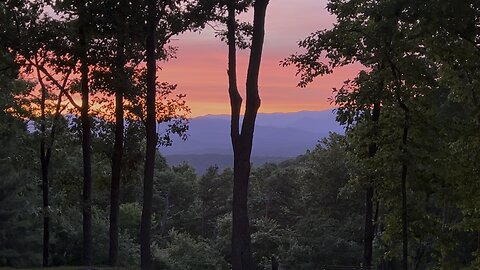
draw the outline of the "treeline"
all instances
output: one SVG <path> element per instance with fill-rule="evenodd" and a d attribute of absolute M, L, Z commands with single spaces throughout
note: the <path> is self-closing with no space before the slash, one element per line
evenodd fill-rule
<path fill-rule="evenodd" d="M 315 77 L 334 72 L 336 68 L 352 64 L 360 64 L 365 68 L 335 91 L 333 101 L 338 107 L 338 121 L 346 125 L 349 157 L 353 164 L 351 181 L 365 192 L 365 212 L 363 266 L 374 265 L 389 269 L 478 269 L 480 265 L 480 216 L 478 199 L 480 195 L 478 166 L 480 114 L 479 99 L 480 65 L 480 1 L 457 1 L 445 0 L 399 1 L 329 1 L 327 9 L 338 18 L 333 28 L 314 33 L 298 44 L 306 52 L 293 55 L 285 60 L 283 65 L 296 65 L 301 76 L 300 87 L 311 83 Z"/>
<path fill-rule="evenodd" d="M 298 158 L 278 165 L 267 164 L 252 171 L 249 205 L 252 228 L 252 250 L 259 269 L 269 269 L 276 264 L 287 269 L 317 269 L 322 265 L 343 264 L 357 265 L 361 262 L 362 222 L 363 209 L 361 197 L 343 188 L 349 180 L 344 139 L 341 135 L 332 135 L 313 150 Z M 168 167 L 161 156 L 157 156 L 155 167 L 152 228 L 153 241 L 152 248 L 154 269 L 229 269 L 230 251 L 233 172 L 230 168 L 220 172 L 215 166 L 197 174 L 190 166 Z M 0 157 L 2 161 L 0 169 L 2 174 L 0 224 L 2 239 L 0 252 L 1 264 L 16 267 L 39 266 L 42 259 L 42 209 L 40 164 L 35 154 L 38 150 L 38 134 L 32 134 L 22 121 L 2 118 L 2 123 L 10 123 L 8 128 L 2 127 L 1 144 L 8 146 L 0 149 Z M 78 265 L 82 263 L 82 209 L 80 197 L 82 186 L 81 163 L 82 159 L 78 123 L 73 124 L 62 117 L 55 151 L 51 161 L 57 165 L 51 169 L 50 192 L 51 196 L 49 214 L 51 222 L 50 265 Z M 142 202 L 143 142 L 136 137 L 134 132 L 127 131 L 123 168 L 124 174 L 121 179 L 119 221 L 119 265 L 130 269 L 138 267 L 140 262 L 139 235 Z M 93 190 L 92 204 L 93 264 L 98 265 L 108 264 L 111 148 L 112 131 L 93 138 Z M 110 124 L 105 122 L 98 128 L 105 131 Z"/>
<path fill-rule="evenodd" d="M 126 162 L 123 157 L 132 146 L 143 150 L 145 155 L 136 157 L 143 162 L 140 234 L 139 238 L 141 269 L 152 269 L 152 222 L 154 207 L 154 183 L 157 146 L 171 144 L 174 134 L 186 139 L 187 118 L 190 111 L 185 102 L 185 95 L 175 92 L 177 86 L 157 79 L 158 63 L 175 57 L 176 47 L 170 44 L 171 38 L 186 31 L 199 31 L 208 24 L 212 25 L 220 39 L 229 43 L 229 93 L 237 93 L 238 109 L 235 113 L 238 120 L 242 100 L 236 88 L 236 49 L 251 49 L 251 59 L 248 71 L 245 128 L 237 128 L 240 143 L 238 158 L 242 159 L 235 168 L 234 191 L 242 191 L 232 201 L 239 211 L 233 210 L 233 227 L 241 230 L 234 233 L 232 262 L 234 269 L 243 269 L 244 258 L 251 262 L 251 255 L 244 256 L 244 241 L 249 240 L 247 215 L 241 215 L 238 219 L 236 213 L 246 212 L 247 188 L 235 186 L 248 184 L 250 165 L 249 161 L 256 113 L 260 104 L 258 96 L 258 79 L 263 45 L 265 18 L 268 0 L 224 1 L 199 0 L 161 1 L 156 0 L 134 1 L 111 0 L 99 1 L 49 1 L 9 0 L 0 2 L 0 51 L 6 78 L 12 81 L 4 84 L 7 103 L 1 109 L 9 118 L 26 121 L 28 130 L 38 136 L 38 150 L 35 154 L 39 159 L 42 194 L 43 238 L 43 266 L 49 266 L 51 261 L 52 205 L 52 170 L 59 165 L 56 157 L 62 121 L 66 121 L 68 128 L 76 127 L 74 134 L 79 137 L 81 148 L 81 160 L 75 173 L 83 177 L 80 202 L 82 217 L 82 265 L 89 267 L 93 265 L 93 253 L 95 202 L 97 195 L 93 193 L 95 174 L 109 171 L 110 189 L 108 265 L 118 265 L 120 240 L 119 220 L 121 179 L 129 174 L 121 165 Z M 109 143 L 110 165 L 108 169 L 97 164 L 94 140 L 110 133 Z M 253 8 L 253 24 L 239 22 L 236 16 Z M 132 131 L 137 140 L 125 141 Z M 166 130 L 158 130 L 158 123 L 165 123 Z"/>
<path fill-rule="evenodd" d="M 296 65 L 301 76 L 299 86 L 306 86 L 318 76 L 334 72 L 336 68 L 352 64 L 363 65 L 362 70 L 342 87 L 334 90 L 339 122 L 347 126 L 346 138 L 333 135 L 315 149 L 294 161 L 251 169 L 250 158 L 256 115 L 260 102 L 258 83 L 267 1 L 137 1 L 64 1 L 15 1 L 0 2 L 1 138 L 1 263 L 7 265 L 39 265 L 42 254 L 43 264 L 102 264 L 181 269 L 256 269 L 317 269 L 325 265 L 361 265 L 365 268 L 390 269 L 480 269 L 480 184 L 479 163 L 480 1 L 425 0 L 329 1 L 327 9 L 338 18 L 332 29 L 316 32 L 298 44 L 305 51 L 285 59 L 283 65 Z M 228 63 L 229 93 L 232 110 L 231 131 L 235 167 L 220 173 L 213 167 L 200 177 L 187 166 L 169 168 L 155 150 L 159 143 L 171 144 L 171 134 L 185 135 L 187 109 L 183 95 L 174 96 L 176 86 L 156 81 L 156 62 L 173 56 L 175 50 L 168 46 L 171 36 L 184 31 L 201 29 L 209 21 L 225 25 L 226 29 L 217 34 L 229 44 Z M 237 85 L 236 68 L 237 47 L 251 49 L 246 88 L 245 117 L 240 117 L 242 101 Z M 254 25 L 240 23 L 235 16 L 253 6 Z M 167 133 L 156 133 L 157 122 L 170 122 Z"/>

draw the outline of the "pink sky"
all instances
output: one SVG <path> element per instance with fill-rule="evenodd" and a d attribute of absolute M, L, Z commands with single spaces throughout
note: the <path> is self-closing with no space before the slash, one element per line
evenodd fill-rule
<path fill-rule="evenodd" d="M 333 107 L 329 103 L 328 98 L 332 96 L 332 88 L 341 86 L 345 80 L 354 76 L 359 67 L 348 67 L 338 70 L 333 74 L 319 78 L 305 89 L 297 88 L 298 77 L 295 76 L 295 69 L 291 67 L 285 68 L 278 65 L 280 61 L 291 54 L 300 51 L 296 43 L 314 31 L 331 27 L 335 19 L 325 10 L 326 0 L 271 0 L 267 11 L 265 40 L 259 84 L 262 104 L 259 112 L 288 112 L 306 110 L 320 110 Z M 160 80 L 178 84 L 178 91 L 187 94 L 187 101 L 192 110 L 192 116 L 196 116 L 208 114 L 225 114 L 230 113 L 227 89 L 227 46 L 214 36 L 213 29 L 207 29 L 200 33 L 185 33 L 171 43 L 179 48 L 177 58 L 163 64 L 163 69 L 158 75 Z M 238 52 L 238 83 L 239 89 L 244 95 L 245 76 L 248 60 L 249 50 Z M 250 13 L 246 18 L 252 17 Z"/>

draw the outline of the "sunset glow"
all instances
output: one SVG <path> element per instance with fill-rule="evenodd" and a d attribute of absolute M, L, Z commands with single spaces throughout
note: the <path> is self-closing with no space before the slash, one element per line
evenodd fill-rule
<path fill-rule="evenodd" d="M 299 50 L 297 42 L 315 31 L 331 27 L 336 19 L 325 10 L 326 0 L 308 0 L 300 1 L 282 0 L 271 1 L 267 15 L 266 36 L 259 83 L 262 102 L 260 112 L 287 112 L 307 110 L 321 110 L 333 107 L 327 99 L 332 96 L 332 88 L 341 87 L 344 81 L 353 77 L 359 67 L 354 66 L 336 70 L 334 74 L 319 78 L 304 90 L 297 87 L 298 79 L 295 75 L 295 68 L 279 66 L 280 61 Z M 227 84 L 227 45 L 215 37 L 212 29 L 208 28 L 201 33 L 186 33 L 173 40 L 171 45 L 178 46 L 177 58 L 163 64 L 163 69 L 158 75 L 160 80 L 178 84 L 178 91 L 187 94 L 187 101 L 192 110 L 192 116 L 196 116 L 208 114 L 226 114 L 230 112 L 228 101 Z M 244 87 L 249 51 L 238 51 L 238 84 L 240 91 L 244 93 Z"/>

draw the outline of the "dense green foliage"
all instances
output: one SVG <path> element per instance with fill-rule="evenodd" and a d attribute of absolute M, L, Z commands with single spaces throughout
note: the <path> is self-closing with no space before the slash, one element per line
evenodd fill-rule
<path fill-rule="evenodd" d="M 353 174 L 350 183 L 360 192 L 366 185 L 373 185 L 375 192 L 374 200 L 377 205 L 375 218 L 376 234 L 374 246 L 376 264 L 388 269 L 402 265 L 402 269 L 477 269 L 480 249 L 478 169 L 479 110 L 478 95 L 480 49 L 479 34 L 480 9 L 478 1 L 451 1 L 447 0 L 419 1 L 400 0 L 358 1 L 331 0 L 328 5 L 329 12 L 337 16 L 338 21 L 333 28 L 314 33 L 298 44 L 307 51 L 290 57 L 283 63 L 296 65 L 301 76 L 300 86 L 305 86 L 318 76 L 334 72 L 336 68 L 354 63 L 361 63 L 365 68 L 335 92 L 334 100 L 338 107 L 338 121 L 348 126 L 347 139 Z M 374 120 L 375 106 L 380 112 L 379 121 Z M 374 154 L 369 150 L 374 147 Z"/>
<path fill-rule="evenodd" d="M 252 191 L 250 195 L 252 227 L 252 243 L 256 260 L 262 269 L 269 269 L 272 258 L 288 269 L 295 269 L 299 264 L 305 269 L 316 269 L 318 265 L 341 264 L 358 264 L 361 240 L 361 202 L 355 194 L 343 189 L 348 180 L 347 166 L 343 137 L 334 135 L 321 142 L 317 148 L 296 159 L 277 165 L 269 163 L 252 171 Z M 155 266 L 170 269 L 228 269 L 231 222 L 231 200 L 232 172 L 229 168 L 222 172 L 215 167 L 210 168 L 200 176 L 188 165 L 170 168 L 159 157 L 156 166 L 153 225 L 154 247 L 153 251 Z M 20 128 L 15 131 L 15 140 L 24 140 L 21 148 L 2 148 L 5 158 L 17 158 L 17 166 L 2 174 L 1 191 L 8 195 L 2 202 L 2 236 L 16 242 L 6 242 L 8 246 L 2 246 L 1 252 L 6 259 L 0 264 L 10 266 L 37 266 L 41 264 L 41 213 L 40 190 L 38 186 L 38 162 L 32 154 L 35 150 L 38 137 L 27 131 L 22 121 L 16 120 Z M 55 148 L 51 190 L 53 195 L 50 212 L 53 233 L 51 254 L 53 265 L 77 265 L 81 263 L 81 215 L 79 199 L 81 188 L 80 168 L 81 152 L 75 125 L 67 127 L 64 120 L 59 141 Z M 125 162 L 124 168 L 127 173 L 122 179 L 120 218 L 120 265 L 135 267 L 139 262 L 139 248 L 138 241 L 141 210 L 141 179 L 142 163 Z M 108 156 L 108 134 L 99 132 L 94 141 L 94 196 L 93 200 L 94 264 L 105 264 L 108 254 L 108 214 L 109 200 L 108 169 L 110 160 Z M 137 153 L 126 151 L 126 160 L 133 160 Z M 8 145 L 15 146 L 13 141 Z"/>
<path fill-rule="evenodd" d="M 14 97 L 28 89 L 28 85 L 17 79 L 17 68 L 8 56 L 4 54 L 0 56 L 0 63 L 5 71 L 0 74 L 0 144 L 4 147 L 0 148 L 0 175 L 1 179 L 0 198 L 0 229 L 0 263 L 18 266 L 33 264 L 40 257 L 41 244 L 39 226 L 40 219 L 33 218 L 39 215 L 40 204 L 40 194 L 36 188 L 39 180 L 38 174 L 31 169 L 33 149 L 29 148 L 33 138 L 26 132 L 27 124 L 15 117 L 10 112 L 22 105 Z"/>
<path fill-rule="evenodd" d="M 248 203 L 252 251 L 258 269 L 318 269 L 326 265 L 360 265 L 368 243 L 364 233 L 369 223 L 374 225 L 373 264 L 380 269 L 480 269 L 480 264 L 480 153 L 480 2 L 476 0 L 330 0 L 327 8 L 338 20 L 331 29 L 318 31 L 299 43 L 304 52 L 287 58 L 283 64 L 297 66 L 300 76 L 299 86 L 305 86 L 319 76 L 334 72 L 336 68 L 352 64 L 362 65 L 362 70 L 334 92 L 339 121 L 348 128 L 345 136 L 334 134 L 321 140 L 316 148 L 294 159 L 278 164 L 266 164 L 251 171 Z M 119 201 L 119 265 L 138 269 L 140 262 L 140 223 L 144 198 L 142 186 L 145 147 L 146 77 L 144 48 L 145 14 L 124 6 L 118 9 L 116 1 L 72 1 L 39 1 L 0 1 L 0 267 L 40 267 L 42 263 L 42 232 L 50 231 L 45 265 L 82 265 L 83 248 L 82 213 L 82 120 L 92 121 L 92 205 L 93 263 L 100 266 L 109 263 L 109 215 L 111 202 L 112 146 L 115 140 L 114 105 L 110 97 L 119 93 L 116 77 L 120 73 L 126 85 L 119 106 L 125 109 L 121 169 Z M 153 185 L 152 223 L 151 227 L 153 264 L 160 269 L 229 269 L 231 258 L 233 170 L 211 167 L 205 172 L 197 172 L 187 164 L 172 167 L 157 153 Z M 175 50 L 167 45 L 172 34 L 199 28 L 208 20 L 225 23 L 225 3 L 221 1 L 176 1 L 158 19 L 157 59 L 165 60 L 174 56 Z M 156 122 L 168 122 L 166 133 L 158 134 L 158 144 L 171 145 L 171 134 L 185 135 L 188 110 L 182 94 L 175 95 L 176 85 L 157 83 Z M 78 54 L 85 56 L 91 95 L 103 98 L 96 101 L 100 109 L 81 119 L 72 96 L 80 91 Z M 250 25 L 238 25 L 238 47 L 247 48 Z M 51 153 L 48 182 L 42 181 L 45 144 Z M 89 48 L 80 53 L 78 31 L 87 29 Z M 112 11 L 126 19 L 132 29 L 117 30 L 124 24 L 109 15 Z M 253 1 L 241 1 L 235 10 L 246 11 Z M 79 27 L 79 13 L 89 18 Z M 49 204 L 42 203 L 42 187 L 44 196 L 49 193 Z M 123 52 L 123 59 L 118 60 L 112 51 Z M 45 217 L 49 218 L 50 226 L 44 229 Z M 48 16 L 50 7 L 58 16 Z M 373 197 L 363 198 L 369 189 Z"/>
<path fill-rule="evenodd" d="M 318 265 L 339 263 L 358 264 L 361 224 L 361 204 L 353 193 L 339 192 L 348 180 L 347 168 L 343 137 L 333 134 L 330 139 L 324 141 L 315 149 L 296 159 L 278 165 L 267 164 L 254 170 L 252 174 L 252 191 L 250 195 L 252 222 L 252 238 L 256 260 L 262 269 L 268 269 L 272 258 L 291 270 L 302 264 L 305 269 L 315 269 Z M 169 168 L 163 159 L 158 159 L 156 167 L 153 228 L 155 265 L 172 269 L 228 269 L 231 222 L 231 193 L 233 173 L 230 169 L 221 172 L 215 167 L 210 168 L 200 176 L 188 165 Z M 39 136 L 27 130 L 25 121 L 3 113 L 2 118 L 2 141 L 6 147 L 2 148 L 2 196 L 1 207 L 2 265 L 9 266 L 39 266 L 41 262 L 41 223 L 42 219 L 38 171 L 40 166 L 35 153 Z M 49 212 L 52 222 L 51 256 L 53 265 L 77 265 L 81 263 L 81 207 L 79 197 L 81 189 L 81 149 L 79 143 L 78 128 L 76 119 L 62 119 L 54 154 L 51 189 L 52 200 Z M 141 178 L 142 164 L 138 156 L 142 149 L 133 146 L 143 141 L 138 141 L 137 132 L 128 130 L 137 128 L 133 125 L 127 129 L 125 161 L 123 166 L 126 173 L 122 179 L 120 218 L 120 264 L 134 268 L 139 262 L 139 250 L 138 241 L 141 210 Z M 111 134 L 107 123 L 99 120 L 96 125 L 94 144 L 94 193 L 93 204 L 94 264 L 106 264 L 108 245 L 109 169 L 109 149 Z M 3 112 L 14 105 L 12 96 L 2 98 Z M 26 86 L 16 79 L 15 74 L 6 81 Z M 334 257 L 340 250 L 342 255 Z"/>

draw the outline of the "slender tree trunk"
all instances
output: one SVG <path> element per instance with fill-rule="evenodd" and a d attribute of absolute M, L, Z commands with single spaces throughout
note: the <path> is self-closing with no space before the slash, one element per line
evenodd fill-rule
<path fill-rule="evenodd" d="M 372 264 L 373 246 L 374 233 L 373 214 L 373 205 L 374 189 L 373 185 L 369 184 L 370 185 L 366 188 L 365 207 L 365 218 L 364 241 L 364 258 L 363 265 L 366 269 L 370 269 Z"/>
<path fill-rule="evenodd" d="M 148 9 L 147 30 L 146 46 L 147 68 L 147 85 L 146 108 L 147 112 L 146 123 L 146 153 L 144 171 L 144 192 L 140 234 L 141 254 L 141 270 L 149 270 L 152 268 L 151 255 L 151 224 L 152 206 L 153 186 L 154 168 L 157 139 L 156 128 L 156 115 L 155 110 L 156 88 L 156 35 L 155 31 L 156 23 L 156 0 L 149 0 L 147 8 Z"/>
<path fill-rule="evenodd" d="M 118 246 L 119 228 L 120 182 L 121 176 L 122 158 L 124 149 L 124 122 L 123 97 L 127 83 L 125 71 L 126 58 L 124 53 L 125 47 L 124 33 L 125 25 L 125 19 L 121 11 L 123 7 L 123 3 L 121 3 L 119 8 L 117 21 L 118 32 L 117 37 L 118 47 L 117 45 L 116 67 L 115 76 L 116 74 L 115 93 L 115 138 L 112 159 L 111 187 L 110 210 L 109 244 L 109 262 L 110 266 L 116 266 L 118 263 Z"/>
<path fill-rule="evenodd" d="M 121 93 L 116 93 L 116 113 L 115 136 L 114 149 L 112 157 L 111 193 L 110 212 L 109 250 L 109 262 L 110 266 L 116 266 L 118 262 L 118 246 L 119 224 L 119 206 L 120 202 L 119 198 L 120 188 L 121 164 L 123 152 L 123 135 L 124 131 L 123 110 L 123 97 Z"/>
<path fill-rule="evenodd" d="M 41 133 L 40 150 L 41 171 L 42 183 L 43 212 L 43 264 L 42 262 L 43 267 L 48 266 L 49 260 L 49 236 L 50 230 L 49 207 L 49 181 L 48 176 L 49 160 L 47 160 L 45 143 L 46 131 L 46 118 L 45 105 L 47 92 L 45 85 L 44 85 L 39 72 L 37 68 L 38 77 L 41 85 L 41 98 L 40 102 L 41 112 L 41 120 L 40 129 Z"/>
<path fill-rule="evenodd" d="M 253 269 L 255 268 L 251 252 L 250 245 L 251 240 L 250 237 L 248 211 L 247 203 L 248 191 L 248 186 L 250 170 L 249 154 L 243 149 L 235 153 L 234 170 L 233 204 L 233 219 L 232 242 L 232 269 L 236 270 Z M 242 148 L 246 147 L 245 145 L 241 144 L 237 147 Z"/>
<path fill-rule="evenodd" d="M 401 183 L 402 205 L 402 255 L 403 253 L 402 262 L 402 270 L 408 270 L 408 220 L 407 199 L 406 186 L 408 167 L 405 155 L 406 153 L 407 143 L 409 128 L 409 114 L 407 110 L 405 110 L 405 119 L 403 131 L 402 142 L 402 151 L 404 156 L 402 159 L 402 168 Z"/>
<path fill-rule="evenodd" d="M 269 0 L 256 0 L 254 4 L 254 16 L 253 35 L 247 77 L 246 88 L 246 107 L 241 132 L 239 126 L 240 111 L 242 100 L 238 90 L 236 76 L 236 55 L 235 34 L 236 30 L 235 13 L 236 1 L 232 1 L 228 7 L 229 12 L 228 19 L 229 66 L 229 91 L 232 114 L 231 117 L 231 133 L 232 145 L 234 153 L 234 175 L 233 198 L 233 217 L 232 240 L 232 270 L 246 270 L 255 269 L 250 246 L 251 241 L 250 234 L 247 202 L 250 171 L 250 161 L 255 123 L 258 110 L 260 106 L 260 99 L 258 89 L 258 79 L 263 47 L 266 10 Z"/>
<path fill-rule="evenodd" d="M 47 267 L 49 263 L 49 249 L 50 229 L 49 206 L 49 169 L 52 150 L 55 139 L 55 134 L 58 120 L 61 113 L 61 108 L 62 98 L 69 75 L 66 76 L 62 85 L 58 84 L 60 87 L 60 92 L 55 109 L 55 113 L 50 132 L 50 140 L 47 145 L 46 122 L 46 108 L 47 88 L 43 81 L 40 71 L 38 60 L 35 59 L 36 70 L 37 72 L 37 77 L 41 87 L 41 98 L 40 102 L 41 116 L 40 132 L 41 130 L 40 151 L 41 172 L 42 186 L 43 212 L 43 254 L 42 266 Z"/>
<path fill-rule="evenodd" d="M 373 219 L 373 209 L 374 187 L 373 179 L 370 179 L 369 183 L 368 183 L 366 188 L 365 207 L 365 221 L 364 240 L 363 265 L 366 269 L 370 269 L 372 265 L 373 247 L 373 243 L 375 231 L 375 225 Z M 372 115 L 372 120 L 374 124 L 374 129 L 376 129 L 375 126 L 379 119 L 380 113 L 380 105 L 378 102 L 374 104 Z M 368 157 L 373 158 L 377 151 L 377 144 L 373 141 L 368 148 Z"/>
<path fill-rule="evenodd" d="M 43 202 L 43 210 L 44 214 L 43 219 L 43 264 L 42 262 L 43 267 L 47 267 L 49 263 L 49 241 L 50 230 L 49 207 L 49 187 L 48 170 L 48 166 L 42 162 L 42 180 Z"/>
<path fill-rule="evenodd" d="M 80 61 L 81 65 L 80 69 L 81 75 L 81 97 L 82 101 L 81 112 L 82 140 L 83 164 L 83 175 L 84 179 L 83 184 L 83 262 L 85 266 L 92 266 L 92 228 L 91 224 L 92 218 L 92 205 L 91 198 L 92 186 L 91 163 L 91 124 L 89 116 L 89 96 L 88 73 L 89 72 L 87 52 L 86 21 L 84 7 L 80 7 L 79 17 L 80 21 L 79 34 L 80 56 Z"/>
<path fill-rule="evenodd" d="M 402 270 L 408 270 L 408 218 L 406 184 L 407 179 L 408 167 L 406 158 L 407 154 L 407 148 L 409 127 L 410 115 L 410 111 L 407 105 L 403 101 L 400 94 L 402 81 L 402 75 L 391 59 L 388 59 L 392 74 L 394 78 L 395 86 L 395 93 L 398 104 L 404 113 L 404 121 L 403 130 L 401 151 L 402 156 L 401 181 L 401 188 L 402 206 L 401 210 L 402 228 Z"/>

